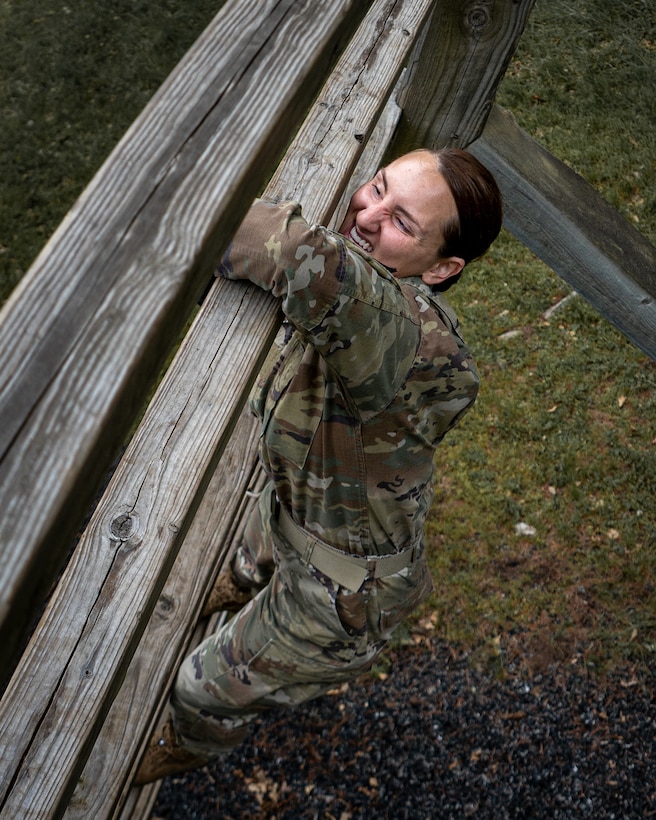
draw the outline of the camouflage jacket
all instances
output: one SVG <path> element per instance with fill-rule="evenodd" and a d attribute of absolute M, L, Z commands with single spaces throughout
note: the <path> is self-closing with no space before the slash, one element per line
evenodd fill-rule
<path fill-rule="evenodd" d="M 259 201 L 253 205 L 228 250 L 218 273 L 226 278 L 250 280 L 280 298 L 289 330 L 278 338 L 254 388 L 250 404 L 263 423 L 260 450 L 264 466 L 275 483 L 279 499 L 306 530 L 342 550 L 360 555 L 393 553 L 419 542 L 433 494 L 434 450 L 447 431 L 455 425 L 476 399 L 479 380 L 471 355 L 459 333 L 457 319 L 447 302 L 417 278 L 399 279 L 343 236 L 304 221 L 298 203 L 273 204 Z"/>

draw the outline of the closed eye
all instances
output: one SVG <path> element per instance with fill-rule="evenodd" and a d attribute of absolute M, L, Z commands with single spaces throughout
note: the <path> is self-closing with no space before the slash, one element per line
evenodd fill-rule
<path fill-rule="evenodd" d="M 411 234 L 412 232 L 410 227 L 402 218 L 398 216 L 394 216 L 394 221 L 398 228 L 403 232 L 407 234 Z"/>

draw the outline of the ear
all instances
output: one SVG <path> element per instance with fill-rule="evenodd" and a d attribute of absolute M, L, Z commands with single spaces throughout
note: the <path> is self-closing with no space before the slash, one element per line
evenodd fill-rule
<path fill-rule="evenodd" d="M 464 259 L 457 257 L 449 257 L 438 262 L 421 276 L 422 280 L 427 284 L 432 286 L 441 283 L 447 279 L 457 275 L 464 268 L 465 264 Z"/>

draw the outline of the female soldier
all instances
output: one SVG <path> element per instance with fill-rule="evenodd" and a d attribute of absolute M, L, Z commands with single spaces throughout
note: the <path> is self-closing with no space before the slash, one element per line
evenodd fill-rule
<path fill-rule="evenodd" d="M 382 169 L 353 195 L 339 234 L 307 224 L 297 203 L 254 203 L 220 265 L 220 276 L 254 282 L 280 299 L 286 321 L 253 393 L 251 406 L 262 422 L 260 453 L 268 481 L 228 572 L 220 576 L 205 610 L 245 607 L 182 662 L 172 696 L 169 723 L 152 739 L 135 781 L 140 784 L 202 765 L 240 742 L 252 720 L 268 708 L 301 703 L 368 669 L 397 626 L 433 589 L 423 548 L 423 525 L 433 497 L 434 448 L 474 402 L 480 383 L 471 355 L 460 335 L 457 319 L 441 292 L 458 278 L 465 264 L 485 253 L 501 228 L 501 198 L 493 176 L 471 155 L 457 148 L 408 153 Z"/>

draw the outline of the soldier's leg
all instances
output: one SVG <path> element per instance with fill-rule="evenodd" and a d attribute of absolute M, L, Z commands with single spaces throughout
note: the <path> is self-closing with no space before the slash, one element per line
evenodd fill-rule
<path fill-rule="evenodd" d="M 298 704 L 322 694 L 339 682 L 350 680 L 369 667 L 386 642 L 370 638 L 365 624 L 361 630 L 345 627 L 337 613 L 336 599 L 339 588 L 309 565 L 305 564 L 291 547 L 281 543 L 275 572 L 270 583 L 224 627 L 204 641 L 183 663 L 179 671 L 171 703 L 176 730 L 183 748 L 197 755 L 212 757 L 233 747 L 241 741 L 250 723 L 264 712 L 273 708 Z"/>
<path fill-rule="evenodd" d="M 292 706 L 322 694 L 337 683 L 351 679 L 369 667 L 401 620 L 429 594 L 432 584 L 423 558 L 394 576 L 366 583 L 364 591 L 353 593 L 339 587 L 305 563 L 286 545 L 281 543 L 279 565 L 270 584 L 224 628 L 201 644 L 181 666 L 171 702 L 171 719 L 163 731 L 154 733 L 134 782 L 142 784 L 202 765 L 240 743 L 251 721 L 266 710 L 280 706 Z"/>
<path fill-rule="evenodd" d="M 202 612 L 202 617 L 207 617 L 217 611 L 236 612 L 252 599 L 270 580 L 274 570 L 274 564 L 269 525 L 272 485 L 268 485 L 260 495 L 258 501 L 251 510 L 245 527 L 242 539 L 227 567 L 220 572 L 209 594 Z"/>

